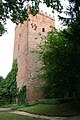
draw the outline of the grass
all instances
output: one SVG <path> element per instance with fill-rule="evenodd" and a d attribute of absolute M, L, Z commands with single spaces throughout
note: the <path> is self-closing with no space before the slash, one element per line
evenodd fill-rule
<path fill-rule="evenodd" d="M 18 115 L 10 113 L 4 112 L 0 112 L 0 120 L 40 120 L 42 119 L 32 118 L 26 116 Z"/>
<path fill-rule="evenodd" d="M 65 104 L 58 105 L 54 105 L 42 104 L 38 104 L 33 106 L 21 108 L 17 109 L 20 110 L 25 111 L 31 113 L 45 115 L 51 116 L 49 115 L 54 116 L 70 116 L 79 115 L 80 113 L 80 102 L 78 101 L 74 101 L 76 102 L 63 103 Z"/>

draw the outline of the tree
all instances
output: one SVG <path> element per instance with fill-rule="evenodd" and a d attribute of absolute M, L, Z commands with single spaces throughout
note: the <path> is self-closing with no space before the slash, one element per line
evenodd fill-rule
<path fill-rule="evenodd" d="M 15 60 L 14 59 L 13 63 L 11 71 L 10 71 L 5 79 L 5 82 L 6 94 L 8 98 L 10 103 L 15 102 L 16 101 L 17 93 L 18 90 L 17 89 L 16 77 L 18 68 L 17 67 L 17 61 Z"/>
<path fill-rule="evenodd" d="M 28 2 L 31 1 L 32 4 L 30 8 L 30 12 L 34 15 L 39 11 L 39 5 L 41 2 L 40 0 L 1 0 L 0 3 L 0 36 L 5 33 L 6 29 L 5 30 L 5 26 L 7 19 L 9 19 L 13 22 L 17 24 L 20 22 L 23 23 L 25 19 L 26 20 L 28 17 Z M 59 0 L 54 1 L 50 0 L 52 1 L 48 0 L 43 0 L 43 3 L 47 3 L 46 4 L 49 8 L 50 6 L 60 12 L 62 8 L 62 7 Z"/>
<path fill-rule="evenodd" d="M 31 8 L 32 9 L 30 9 L 33 14 L 36 14 L 39 10 L 39 4 L 42 2 L 39 0 L 1 0 L 0 3 L 0 27 L 2 30 L 0 33 L 1 33 L 0 35 L 2 35 L 3 32 L 4 34 L 4 26 L 6 22 L 7 18 L 12 20 L 13 22 L 18 24 L 19 22 L 24 23 L 22 22 L 28 18 L 28 11 L 26 5 L 27 7 L 29 1 L 30 2 L 32 3 Z M 69 3 L 67 9 L 66 8 L 65 13 L 69 15 L 70 17 L 66 19 L 65 17 L 65 19 L 67 23 L 71 21 L 74 21 L 76 19 L 80 19 L 80 1 L 78 0 L 67 0 Z M 63 6 L 61 5 L 62 3 L 62 1 L 58 0 L 43 0 L 43 4 L 44 2 L 47 6 L 48 7 L 54 8 L 53 9 L 53 13 L 54 11 L 55 10 L 61 13 L 62 11 Z M 61 18 L 63 19 L 62 16 Z"/>
<path fill-rule="evenodd" d="M 28 17 L 28 8 L 30 8 L 30 13 L 31 11 L 31 14 L 36 15 L 39 10 L 39 4 L 42 2 L 39 0 L 1 0 L 0 3 L 0 36 L 5 33 L 6 29 L 5 30 L 5 26 L 7 19 L 9 19 L 13 22 L 17 24 L 20 22 L 23 23 L 25 19 L 26 20 Z M 63 18 L 65 17 L 63 17 L 59 14 L 61 16 L 59 16 L 61 20 L 63 20 L 66 24 L 70 24 L 75 21 L 75 20 L 80 21 L 80 2 L 79 0 L 66 0 L 65 2 L 66 4 L 66 1 L 70 2 L 69 3 L 65 11 L 64 12 L 64 13 L 68 15 L 68 17 Z M 62 1 L 58 0 L 43 0 L 43 5 L 44 3 L 48 6 L 46 7 L 51 7 L 53 10 L 54 13 L 54 9 L 55 10 L 60 13 L 62 13 L 63 11 L 63 7 L 62 3 L 63 5 Z M 31 7 L 28 6 L 28 2 L 29 2 L 33 3 L 31 5 Z"/>
<path fill-rule="evenodd" d="M 4 79 L 1 75 L 0 77 L 0 96 L 3 92 L 4 83 Z"/>
<path fill-rule="evenodd" d="M 18 104 L 23 105 L 27 104 L 27 100 L 26 91 L 26 85 L 22 86 L 20 90 L 18 92 Z"/>
<path fill-rule="evenodd" d="M 0 77 L 0 105 L 9 104 L 14 103 L 16 101 L 17 93 L 17 88 L 16 77 L 18 68 L 17 67 L 17 61 L 15 60 L 14 59 L 11 71 L 9 73 L 5 79 L 2 78 L 4 77 Z"/>
<path fill-rule="evenodd" d="M 6 89 L 5 88 L 5 81 L 3 77 L 1 75 L 0 78 L 0 106 L 4 104 L 5 102 Z"/>
<path fill-rule="evenodd" d="M 1 0 L 0 3 L 0 35 L 1 35 L 6 31 L 4 27 L 6 23 L 7 19 L 11 19 L 14 23 L 18 24 L 19 22 L 23 23 L 24 19 L 25 21 L 27 17 L 27 10 L 24 5 L 24 4 L 26 0 Z"/>
<path fill-rule="evenodd" d="M 64 98 L 66 96 L 70 97 L 74 97 L 74 96 L 78 97 L 78 92 L 77 87 L 79 83 L 80 73 L 80 61 L 79 63 L 80 57 L 80 46 L 79 48 L 77 44 L 76 46 L 76 42 L 71 41 L 64 37 L 64 32 L 62 31 L 58 32 L 57 30 L 52 30 L 54 31 L 49 32 L 47 37 L 44 43 L 39 47 L 39 51 L 37 51 L 40 56 L 41 62 L 42 60 L 43 66 L 41 67 L 41 71 L 39 75 L 38 75 L 40 80 L 40 78 L 44 80 L 43 91 L 46 98 Z M 69 28 L 65 31 L 70 31 L 70 28 Z"/>
<path fill-rule="evenodd" d="M 1 83 L 2 83 L 4 79 L 1 75 L 0 78 L 0 85 L 1 87 Z"/>

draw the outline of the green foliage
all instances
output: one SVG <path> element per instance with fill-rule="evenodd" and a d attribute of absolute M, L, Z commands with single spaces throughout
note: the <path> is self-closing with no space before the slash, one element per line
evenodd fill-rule
<path fill-rule="evenodd" d="M 0 3 L 0 36 L 5 33 L 6 29 L 5 28 L 6 20 L 9 19 L 13 22 L 17 24 L 20 22 L 23 23 L 25 19 L 26 20 L 28 17 L 28 12 L 29 10 L 31 14 L 36 15 L 37 13 L 38 11 L 39 13 L 39 4 L 42 2 L 39 0 L 1 0 Z M 60 13 L 63 12 L 67 15 L 68 15 L 68 16 L 64 18 L 63 16 L 62 18 L 61 14 L 59 14 L 60 16 L 59 16 L 61 20 L 62 20 L 67 24 L 74 23 L 72 22 L 78 21 L 79 23 L 80 19 L 80 1 L 78 0 L 67 0 L 68 4 L 69 3 L 66 9 L 65 10 L 64 12 L 63 9 L 63 1 L 57 0 L 43 0 L 43 4 L 45 4 L 48 6 L 46 7 L 51 7 L 53 10 L 54 13 L 54 9 L 55 10 Z M 26 9 L 29 8 L 28 4 L 30 1 L 31 5 L 30 10 Z M 66 5 L 66 1 L 64 1 L 65 3 Z"/>
<path fill-rule="evenodd" d="M 5 95 L 6 91 L 5 86 L 5 81 L 3 77 L 1 75 L 0 77 L 0 105 L 4 104 L 5 103 L 4 98 L 5 100 Z M 7 101 L 7 98 L 6 99 Z"/>
<path fill-rule="evenodd" d="M 0 3 L 0 37 L 5 31 L 4 25 L 6 24 L 6 20 L 9 19 L 11 19 L 14 23 L 18 24 L 19 22 L 23 23 L 24 19 L 25 21 L 27 17 L 27 12 L 25 11 L 27 11 L 25 6 L 24 5 L 26 0 L 1 0 Z"/>
<path fill-rule="evenodd" d="M 27 101 L 26 98 L 27 98 L 26 93 L 26 86 L 21 86 L 23 87 L 19 90 L 18 97 L 18 104 L 21 105 L 26 105 L 27 104 L 26 101 Z"/>
<path fill-rule="evenodd" d="M 80 61 L 79 63 L 80 57 L 80 49 L 76 43 L 76 42 L 71 41 L 64 37 L 64 32 L 62 31 L 58 32 L 58 31 L 53 29 L 53 31 L 49 32 L 47 37 L 46 38 L 45 42 L 39 47 L 39 51 L 37 51 L 40 56 L 41 62 L 42 60 L 43 66 L 41 67 L 41 71 L 39 75 L 39 79 L 43 79 L 44 80 L 43 91 L 46 98 L 63 98 L 67 96 L 72 97 L 76 96 L 76 97 L 80 96 L 78 94 L 79 87 L 77 86 L 80 84 L 79 80 L 80 76 Z"/>
<path fill-rule="evenodd" d="M 3 87 L 4 83 L 3 84 L 4 80 L 4 79 L 1 75 L 0 77 L 0 89 Z"/>
<path fill-rule="evenodd" d="M 27 20 L 28 16 L 28 9 L 26 8 L 29 8 L 28 3 L 30 1 L 31 5 L 30 10 L 29 10 L 32 15 L 36 15 L 37 13 L 38 11 L 39 13 L 39 4 L 42 2 L 39 0 L 33 0 L 29 1 L 31 0 L 1 0 L 0 3 L 0 36 L 5 33 L 6 29 L 5 30 L 5 26 L 7 19 L 9 19 L 13 22 L 17 24 L 21 22 L 22 23 L 25 21 L 23 20 Z M 44 4 L 45 2 L 47 6 L 52 8 L 60 12 L 61 12 L 62 7 L 59 0 L 54 1 L 44 0 L 43 1 Z"/>
<path fill-rule="evenodd" d="M 15 102 L 16 101 L 17 93 L 17 88 L 16 77 L 18 68 L 17 67 L 17 61 L 15 60 L 14 59 L 11 71 L 9 73 L 6 78 L 0 81 L 1 86 L 0 89 L 0 105 L 6 104 L 10 104 Z"/>
<path fill-rule="evenodd" d="M 14 59 L 13 63 L 11 71 L 10 71 L 5 79 L 6 83 L 5 85 L 7 92 L 7 94 L 10 100 L 10 104 L 11 103 L 16 101 L 17 91 L 18 91 L 17 88 L 16 77 L 18 68 L 17 67 L 17 61 L 15 60 Z"/>
<path fill-rule="evenodd" d="M 67 17 L 63 17 L 60 15 L 58 16 L 62 19 L 60 20 L 64 20 L 62 21 L 67 25 L 74 23 L 75 21 L 79 22 L 80 20 L 80 0 L 67 0 L 68 4 L 67 7 L 68 8 L 64 10 L 65 13 Z M 65 2 L 66 2 L 66 1 L 65 0 Z"/>
<path fill-rule="evenodd" d="M 38 101 L 37 103 L 40 104 L 44 104 L 55 105 L 59 105 L 65 103 L 77 101 L 80 101 L 80 98 L 77 98 L 73 97 L 71 98 L 64 98 L 52 99 L 43 99 Z"/>
<path fill-rule="evenodd" d="M 26 105 L 26 100 L 27 102 L 26 97 L 26 86 L 22 86 L 21 90 L 19 91 L 17 88 L 16 77 L 18 69 L 17 65 L 17 61 L 15 60 L 14 59 L 13 63 L 11 71 L 10 71 L 5 79 L 4 80 L 1 76 L 0 79 L 0 105 L 4 105 L 9 104 L 7 105 L 11 104 L 13 108 L 15 108 L 20 107 L 13 103 L 16 103 L 18 98 L 18 104 L 21 105 Z M 15 105 L 12 105 L 13 104 Z"/>
<path fill-rule="evenodd" d="M 58 98 L 52 99 L 42 99 L 35 101 L 28 105 L 26 106 L 34 106 L 40 104 L 44 104 L 48 105 L 46 104 L 51 105 L 60 105 L 66 103 L 75 102 L 80 101 L 80 96 L 79 98 L 73 97 L 69 97 L 65 98 L 60 98 L 56 99 Z M 21 108 L 20 107 L 20 109 L 21 109 Z"/>

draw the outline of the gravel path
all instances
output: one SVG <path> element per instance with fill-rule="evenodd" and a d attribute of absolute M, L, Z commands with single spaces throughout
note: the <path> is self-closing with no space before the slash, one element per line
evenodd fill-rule
<path fill-rule="evenodd" d="M 30 117 L 39 118 L 47 120 L 66 120 L 66 117 L 55 117 L 49 116 L 39 115 L 31 114 L 26 112 L 20 111 L 13 111 L 9 113 L 12 113 L 21 115 L 25 115 Z"/>
<path fill-rule="evenodd" d="M 0 108 L 0 112 L 2 112 L 11 111 L 11 108 Z"/>
<path fill-rule="evenodd" d="M 47 120 L 80 120 L 80 116 L 68 117 L 55 117 L 51 116 L 37 115 L 33 114 L 21 111 L 12 111 L 11 108 L 0 108 L 0 112 L 7 112 L 21 115 L 25 115 L 30 117 L 39 118 Z"/>

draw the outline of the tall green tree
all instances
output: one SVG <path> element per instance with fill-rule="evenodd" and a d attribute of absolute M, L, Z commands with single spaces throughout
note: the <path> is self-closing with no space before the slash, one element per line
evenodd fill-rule
<path fill-rule="evenodd" d="M 14 60 L 13 63 L 11 71 L 10 71 L 5 79 L 2 78 L 4 77 L 0 77 L 0 105 L 9 104 L 14 103 L 16 101 L 17 93 L 17 88 L 16 77 L 18 68 L 17 67 L 17 62 L 18 61 Z"/>
<path fill-rule="evenodd" d="M 5 97 L 6 99 L 6 91 L 5 84 L 5 80 L 1 75 L 0 77 L 0 105 L 4 104 L 6 102 Z"/>
<path fill-rule="evenodd" d="M 18 90 L 17 89 L 16 77 L 18 68 L 17 65 L 17 61 L 15 60 L 14 59 L 13 63 L 11 71 L 10 71 L 5 79 L 5 82 L 6 94 L 8 98 L 10 103 L 15 102 L 16 101 L 17 93 Z"/>
<path fill-rule="evenodd" d="M 1 0 L 0 3 L 0 29 L 1 27 L 0 31 L 0 35 L 2 35 L 5 31 L 4 25 L 6 24 L 6 20 L 9 19 L 11 19 L 14 23 L 18 24 L 19 22 L 24 23 L 22 22 L 28 18 L 28 9 L 27 11 L 28 2 L 29 2 L 33 3 L 31 4 L 31 8 L 30 9 L 32 14 L 35 15 L 39 10 L 39 5 L 41 2 L 41 0 Z M 65 23 L 71 23 L 69 22 L 73 21 L 77 19 L 78 20 L 80 19 L 79 15 L 80 17 L 80 1 L 78 0 L 66 0 L 65 2 L 66 4 L 66 1 L 69 2 L 69 3 L 66 10 L 65 9 L 65 13 L 69 15 L 69 17 L 65 18 L 64 19 L 67 22 Z M 55 10 L 60 13 L 62 12 L 63 5 L 63 1 L 59 0 L 43 0 L 43 5 L 44 3 L 48 6 L 46 7 L 51 7 L 53 10 L 54 13 L 54 9 Z M 62 16 L 61 18 L 62 20 L 63 18 Z"/>
<path fill-rule="evenodd" d="M 0 96 L 3 92 L 4 84 L 4 79 L 1 75 L 0 77 Z"/>
<path fill-rule="evenodd" d="M 44 80 L 43 91 L 46 98 L 63 98 L 67 96 L 68 97 L 77 97 L 79 96 L 78 91 L 78 86 L 80 83 L 79 79 L 80 77 L 80 61 L 79 63 L 80 57 L 80 46 L 79 48 L 77 44 L 76 46 L 76 42 L 71 41 L 64 37 L 64 32 L 62 31 L 58 32 L 57 30 L 52 30 L 54 31 L 49 32 L 47 37 L 44 43 L 39 47 L 39 51 L 36 51 L 39 53 L 41 61 L 42 61 L 43 65 L 42 65 L 40 74 L 38 75 L 39 79 L 41 79 L 40 78 Z M 70 29 L 70 28 L 65 31 L 69 31 L 71 34 Z"/>

